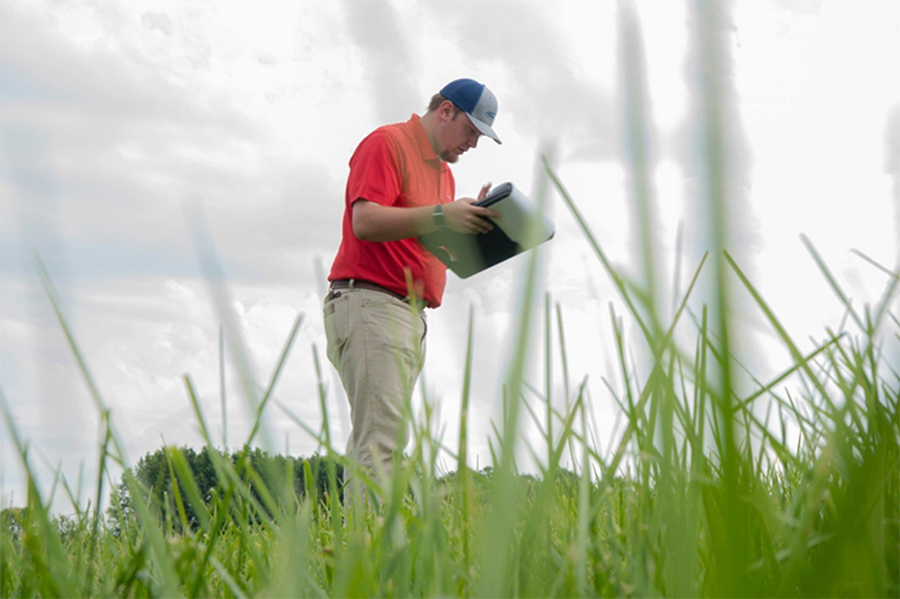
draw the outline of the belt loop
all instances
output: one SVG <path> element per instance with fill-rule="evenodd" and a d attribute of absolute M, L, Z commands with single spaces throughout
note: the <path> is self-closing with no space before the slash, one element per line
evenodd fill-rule
<path fill-rule="evenodd" d="M 354 290 L 354 285 L 355 279 L 350 278 L 348 282 L 348 288 L 352 290 L 353 288 Z"/>

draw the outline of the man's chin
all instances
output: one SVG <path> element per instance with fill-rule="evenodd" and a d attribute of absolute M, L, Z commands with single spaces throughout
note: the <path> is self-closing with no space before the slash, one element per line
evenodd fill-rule
<path fill-rule="evenodd" d="M 453 164 L 457 162 L 459 158 L 459 154 L 453 151 L 448 150 L 442 153 L 441 156 L 442 160 L 447 163 Z"/>

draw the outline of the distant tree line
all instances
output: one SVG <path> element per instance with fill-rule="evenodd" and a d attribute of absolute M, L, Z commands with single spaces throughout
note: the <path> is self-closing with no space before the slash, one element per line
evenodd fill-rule
<path fill-rule="evenodd" d="M 314 455 L 307 458 L 270 454 L 262 449 L 245 447 L 237 451 L 229 452 L 205 446 L 199 451 L 187 446 L 176 449 L 183 457 L 204 503 L 210 508 L 217 498 L 221 498 L 225 485 L 221 485 L 214 461 L 229 463 L 240 476 L 254 498 L 259 501 L 264 491 L 272 497 L 282 497 L 288 484 L 288 477 L 292 477 L 293 492 L 299 497 L 314 493 L 321 499 L 330 491 L 329 470 L 331 464 L 339 488 L 343 473 L 341 464 L 324 456 Z M 146 491 L 145 499 L 150 507 L 162 521 L 183 509 L 186 521 L 194 529 L 199 523 L 195 507 L 189 500 L 182 480 L 173 466 L 169 448 L 164 447 L 143 456 L 129 472 Z M 115 532 L 124 518 L 134 516 L 134 506 L 130 489 L 123 474 L 121 482 L 112 489 L 107 516 Z M 173 528 L 182 529 L 180 518 L 173 518 Z M 176 508 L 176 485 L 180 504 Z"/>
<path fill-rule="evenodd" d="M 330 476 L 334 476 L 338 498 L 342 499 L 341 484 L 344 469 L 336 459 L 315 455 L 306 458 L 270 454 L 262 449 L 246 447 L 232 453 L 204 446 L 200 451 L 186 447 L 162 447 L 141 457 L 133 468 L 129 468 L 112 490 L 105 520 L 107 530 L 116 537 L 140 524 L 130 487 L 125 481 L 127 476 L 133 477 L 144 501 L 158 523 L 170 532 L 180 533 L 201 526 L 197 511 L 202 508 L 192 502 L 184 486 L 184 475 L 189 476 L 209 514 L 217 514 L 223 524 L 228 520 L 252 524 L 267 516 L 266 501 L 261 500 L 263 492 L 278 502 L 313 496 L 324 502 L 331 491 Z M 33 507 L 10 507 L 0 510 L 0 529 L 5 542 L 20 543 L 30 531 L 36 535 Z M 64 545 L 91 526 L 89 508 L 82 515 L 52 515 L 50 523 Z M 555 473 L 556 491 L 561 497 L 577 498 L 581 481 L 578 475 L 565 469 L 557 469 Z M 477 491 L 476 500 L 484 499 L 495 472 L 488 466 L 478 471 L 468 470 L 472 486 Z M 529 499 L 533 499 L 540 484 L 540 477 L 522 473 L 514 477 Z M 433 482 L 447 492 L 457 487 L 459 472 L 448 472 Z M 217 472 L 224 464 L 231 473 L 231 480 L 221 484 Z M 248 508 L 247 500 L 234 501 L 234 494 L 251 495 L 257 508 Z M 615 480 L 610 484 L 624 492 L 629 485 L 626 481 Z M 187 468 L 173 467 L 175 457 Z M 589 493 L 596 493 L 595 485 L 590 485 Z M 233 485 L 235 473 L 241 482 Z"/>
<path fill-rule="evenodd" d="M 270 454 L 262 449 L 246 447 L 232 452 L 206 447 L 199 450 L 185 446 L 180 448 L 162 447 L 141 457 L 135 466 L 122 475 L 121 482 L 113 487 L 106 516 L 110 530 L 116 537 L 127 520 L 133 521 L 136 515 L 130 487 L 125 481 L 128 474 L 138 483 L 143 499 L 160 523 L 165 523 L 174 531 L 182 531 L 185 522 L 192 529 L 199 527 L 198 508 L 190 499 L 184 485 L 184 472 L 173 466 L 173 453 L 180 454 L 204 505 L 211 513 L 220 505 L 246 505 L 246 502 L 229 502 L 225 496 L 229 485 L 220 483 L 216 465 L 228 464 L 231 470 L 240 477 L 242 487 L 264 511 L 266 502 L 260 497 L 264 494 L 281 501 L 290 483 L 293 496 L 300 498 L 313 494 L 323 501 L 331 491 L 330 472 L 333 472 L 340 499 L 343 465 L 325 456 L 313 455 L 307 458 Z M 9 507 L 0 511 L 0 525 L 11 540 L 16 541 L 22 536 L 23 528 L 30 519 L 30 508 Z M 579 477 L 571 471 L 559 468 L 555 473 L 558 494 L 574 497 L 578 494 Z M 84 522 L 69 516 L 54 516 L 52 522 L 62 540 L 68 539 Z M 480 490 L 485 490 L 493 477 L 493 469 L 488 466 L 479 471 L 470 471 L 473 485 Z M 529 474 L 519 474 L 516 478 L 529 497 L 534 495 L 541 479 Z M 453 488 L 460 473 L 450 471 L 435 481 L 438 486 Z M 258 519 L 259 513 L 245 512 L 229 516 L 252 522 Z"/>

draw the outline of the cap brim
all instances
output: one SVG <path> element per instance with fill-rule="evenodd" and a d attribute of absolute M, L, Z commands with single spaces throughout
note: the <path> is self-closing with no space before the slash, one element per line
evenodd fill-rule
<path fill-rule="evenodd" d="M 465 113 L 468 118 L 473 125 L 484 135 L 489 137 L 499 144 L 503 144 L 499 138 L 492 128 L 485 123 L 477 119 L 470 114 L 469 113 Z"/>

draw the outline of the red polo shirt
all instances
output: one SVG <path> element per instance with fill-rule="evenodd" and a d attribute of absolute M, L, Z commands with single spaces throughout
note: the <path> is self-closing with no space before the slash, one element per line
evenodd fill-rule
<path fill-rule="evenodd" d="M 449 166 L 434 154 L 418 115 L 413 114 L 408 122 L 383 126 L 373 132 L 359 144 L 349 163 L 350 169 L 346 190 L 341 244 L 327 280 L 360 279 L 380 285 L 402 295 L 409 295 L 405 272 L 409 268 L 416 292 L 432 309 L 440 306 L 446 281 L 446 266 L 429 252 L 414 238 L 388 242 L 371 242 L 358 239 L 353 232 L 351 218 L 353 203 L 360 199 L 375 202 L 384 206 L 403 207 L 427 206 L 452 202 L 455 196 L 455 183 Z"/>

